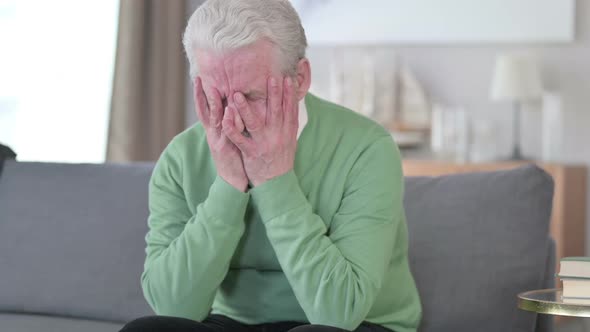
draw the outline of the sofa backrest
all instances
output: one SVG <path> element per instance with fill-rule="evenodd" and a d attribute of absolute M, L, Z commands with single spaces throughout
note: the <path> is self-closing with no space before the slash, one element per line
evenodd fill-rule
<path fill-rule="evenodd" d="M 144 299 L 140 284 L 147 228 L 147 190 L 153 164 L 117 165 L 83 165 L 36 163 L 21 163 L 8 161 L 0 180 L 0 312 L 19 312 L 51 314 L 122 322 L 153 313 Z M 406 178 L 405 204 L 410 238 L 410 262 L 422 300 L 424 313 L 421 331 L 533 331 L 536 315 L 516 309 L 516 293 L 543 287 L 552 276 L 546 277 L 551 241 L 547 238 L 553 186 L 549 176 L 537 167 L 526 167 L 510 171 L 456 175 L 433 178 Z"/>
<path fill-rule="evenodd" d="M 143 297 L 140 284 L 140 277 L 143 267 L 148 208 L 147 204 L 148 182 L 153 165 L 83 165 L 40 163 L 22 163 L 7 161 L 0 179 L 0 312 L 18 312 L 51 314 L 123 322 L 145 315 L 153 313 Z"/>
<path fill-rule="evenodd" d="M 517 309 L 517 294 L 528 290 L 544 288 L 554 280 L 553 269 L 552 242 L 548 234 L 553 192 L 553 181 L 547 173 L 535 166 L 527 166 L 513 170 L 487 173 L 476 173 L 435 177 L 406 177 L 405 205 L 410 239 L 409 257 L 411 266 L 423 304 L 423 317 L 421 331 L 535 331 L 536 315 Z"/>

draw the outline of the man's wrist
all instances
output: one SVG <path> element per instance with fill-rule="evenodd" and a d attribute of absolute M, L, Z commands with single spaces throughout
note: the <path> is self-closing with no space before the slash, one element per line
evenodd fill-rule
<path fill-rule="evenodd" d="M 248 188 L 248 184 L 249 185 L 247 181 L 243 181 L 232 179 L 227 178 L 221 175 L 219 176 L 226 182 L 237 190 L 243 192 L 243 193 L 247 192 Z"/>
<path fill-rule="evenodd" d="M 252 189 L 252 188 L 260 186 L 267 182 L 275 179 L 285 175 L 294 170 L 291 168 L 287 170 L 279 173 L 279 174 L 271 176 L 267 177 L 269 178 L 258 180 L 252 180 L 252 181 L 248 183 L 249 187 L 248 189 Z"/>
<path fill-rule="evenodd" d="M 293 170 L 282 175 L 274 178 L 250 190 L 249 193 L 255 204 L 258 208 L 262 221 L 266 222 L 285 212 L 301 206 L 308 202 L 300 187 L 298 179 Z"/>
<path fill-rule="evenodd" d="M 248 186 L 249 187 L 247 182 L 244 184 L 243 184 L 235 186 L 236 189 L 244 193 L 245 193 L 249 190 Z"/>

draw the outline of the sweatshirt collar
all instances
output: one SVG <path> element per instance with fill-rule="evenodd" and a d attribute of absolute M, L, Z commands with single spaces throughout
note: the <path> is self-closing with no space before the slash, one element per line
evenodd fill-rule
<path fill-rule="evenodd" d="M 308 117 L 307 110 L 305 103 L 305 98 L 302 98 L 300 102 L 299 103 L 299 125 L 298 129 L 297 138 L 299 139 L 300 136 L 304 128 L 308 121 Z"/>

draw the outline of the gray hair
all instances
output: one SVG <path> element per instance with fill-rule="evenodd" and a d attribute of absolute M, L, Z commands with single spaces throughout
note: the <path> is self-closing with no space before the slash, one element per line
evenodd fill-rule
<path fill-rule="evenodd" d="M 278 47 L 283 72 L 287 74 L 295 74 L 298 61 L 304 57 L 307 44 L 306 36 L 299 17 L 296 11 L 288 0 L 206 0 L 192 15 L 189 20 L 183 36 L 183 43 L 190 66 L 190 74 L 192 81 L 197 76 L 198 72 L 195 56 L 195 49 L 208 49 L 218 51 L 225 51 L 237 49 L 251 44 L 265 37 Z"/>

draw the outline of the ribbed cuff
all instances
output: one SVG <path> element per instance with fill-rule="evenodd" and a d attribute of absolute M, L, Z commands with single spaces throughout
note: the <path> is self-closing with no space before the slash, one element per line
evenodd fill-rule
<path fill-rule="evenodd" d="M 255 187 L 249 191 L 254 203 L 257 207 L 260 216 L 263 222 L 267 222 L 291 210 L 299 207 L 305 204 L 307 200 L 300 187 L 298 179 L 293 170 L 283 175 L 270 180 L 259 186 Z"/>
<path fill-rule="evenodd" d="M 248 193 L 241 192 L 228 183 L 219 176 L 218 175 L 210 188 L 208 197 L 203 204 L 203 208 L 206 214 L 210 217 L 217 219 L 233 221 L 234 220 L 243 220 L 250 196 Z"/>

